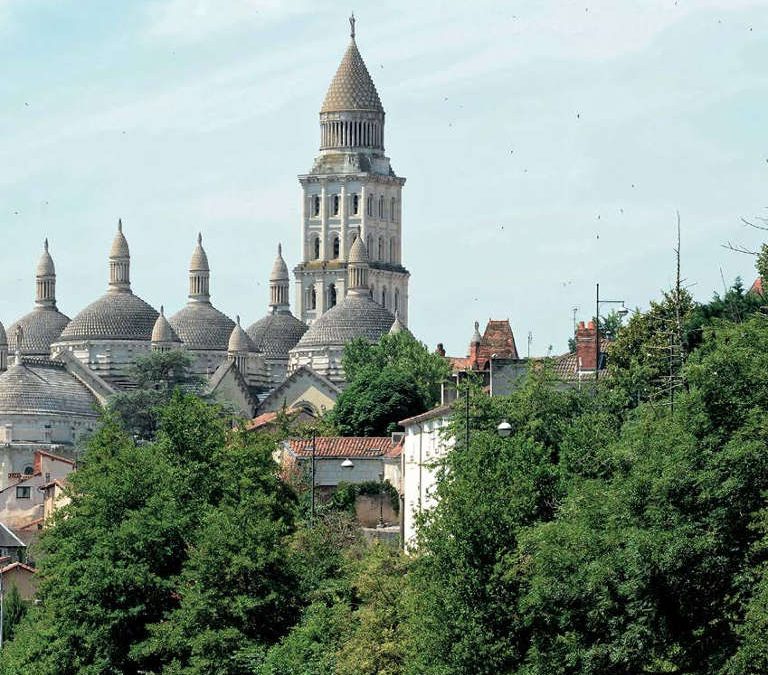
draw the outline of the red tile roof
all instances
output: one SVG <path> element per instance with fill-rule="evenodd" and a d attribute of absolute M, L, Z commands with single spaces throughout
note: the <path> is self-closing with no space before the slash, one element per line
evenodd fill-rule
<path fill-rule="evenodd" d="M 764 289 L 763 281 L 762 277 L 757 277 L 753 283 L 749 291 L 750 292 L 761 296 L 765 294 Z"/>
<path fill-rule="evenodd" d="M 480 347 L 480 355 L 481 359 L 489 360 L 494 354 L 500 358 L 506 358 L 515 359 L 519 358 L 513 333 L 508 319 L 504 320 L 493 320 L 489 319 L 483 335 Z"/>
<path fill-rule="evenodd" d="M 369 458 L 376 458 L 384 456 L 398 456 L 390 454 L 402 443 L 393 444 L 390 436 L 385 437 L 316 437 L 315 442 L 315 457 L 320 458 L 344 458 L 348 457 Z M 312 457 L 312 439 L 292 439 L 287 441 L 289 451 L 297 457 Z"/>
<path fill-rule="evenodd" d="M 245 428 L 248 430 L 252 430 L 274 423 L 278 417 L 278 413 L 275 411 L 274 411 L 261 414 L 246 423 Z"/>

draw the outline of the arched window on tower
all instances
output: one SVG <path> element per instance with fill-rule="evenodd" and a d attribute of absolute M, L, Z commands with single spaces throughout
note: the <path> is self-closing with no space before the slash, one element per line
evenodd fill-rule
<path fill-rule="evenodd" d="M 373 216 L 373 196 L 369 195 L 367 199 L 367 213 L 369 216 Z"/>
<path fill-rule="evenodd" d="M 383 287 L 381 291 L 381 305 L 385 308 L 387 308 L 388 297 L 387 296 L 387 288 Z"/>
<path fill-rule="evenodd" d="M 337 294 L 335 284 L 330 284 L 328 288 L 328 307 L 334 307 L 337 303 Z"/>
<path fill-rule="evenodd" d="M 382 237 L 379 237 L 378 244 L 378 260 L 383 261 L 384 259 L 384 242 Z"/>
<path fill-rule="evenodd" d="M 312 286 L 309 293 L 309 308 L 313 310 L 317 309 L 317 295 L 314 286 Z"/>
<path fill-rule="evenodd" d="M 333 256 L 334 260 L 339 258 L 340 250 L 340 240 L 338 236 L 334 236 L 333 243 Z"/>
<path fill-rule="evenodd" d="M 368 235 L 366 244 L 367 243 L 368 254 L 372 257 L 374 253 L 372 243 L 373 245 L 373 240 L 371 235 Z"/>
<path fill-rule="evenodd" d="M 396 251 L 396 240 L 394 237 L 390 239 L 389 246 L 390 249 L 389 254 L 389 260 L 392 264 L 397 262 Z"/>
<path fill-rule="evenodd" d="M 319 237 L 315 237 L 313 240 L 313 259 L 317 260 L 318 259 L 320 258 L 320 241 Z"/>
<path fill-rule="evenodd" d="M 338 194 L 334 194 L 332 199 L 333 211 L 333 215 L 339 215 L 340 203 L 340 199 Z"/>
<path fill-rule="evenodd" d="M 393 308 L 395 312 L 398 312 L 400 308 L 399 305 L 399 289 L 395 289 L 394 294 L 394 304 Z"/>
<path fill-rule="evenodd" d="M 312 217 L 316 217 L 320 215 L 320 198 L 317 194 L 312 197 Z"/>
<path fill-rule="evenodd" d="M 354 194 L 352 198 L 352 210 L 354 215 L 358 215 L 359 213 L 359 196 L 358 194 Z"/>
<path fill-rule="evenodd" d="M 378 211 L 378 215 L 380 219 L 384 219 L 384 197 L 382 194 L 379 198 Z"/>
<path fill-rule="evenodd" d="M 395 222 L 396 218 L 395 219 L 396 213 L 396 200 L 393 196 L 390 201 L 390 220 L 391 222 Z"/>

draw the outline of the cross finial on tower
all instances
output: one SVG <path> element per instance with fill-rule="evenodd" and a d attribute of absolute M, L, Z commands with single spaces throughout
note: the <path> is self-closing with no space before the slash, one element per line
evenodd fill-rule
<path fill-rule="evenodd" d="M 353 11 L 349 19 L 351 32 L 350 34 L 352 39 L 356 38 L 355 37 L 355 28 L 356 20 Z"/>
<path fill-rule="evenodd" d="M 49 248 L 48 238 L 46 236 L 44 243 L 44 248 L 45 252 L 48 252 Z"/>
<path fill-rule="evenodd" d="M 197 241 L 197 242 L 199 246 L 202 242 L 202 235 L 200 231 L 198 234 Z"/>
<path fill-rule="evenodd" d="M 282 247 L 281 243 L 278 243 L 278 256 L 281 256 L 282 254 Z"/>
<path fill-rule="evenodd" d="M 119 218 L 118 223 L 118 231 L 121 232 L 122 232 L 122 222 L 121 218 Z"/>

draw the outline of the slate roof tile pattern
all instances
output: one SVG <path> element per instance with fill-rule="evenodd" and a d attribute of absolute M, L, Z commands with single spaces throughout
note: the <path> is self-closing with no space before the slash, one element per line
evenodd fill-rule
<path fill-rule="evenodd" d="M 130 292 L 108 292 L 82 310 L 67 326 L 59 337 L 61 342 L 104 339 L 109 340 L 123 340 L 150 341 L 154 325 L 159 313 L 143 300 Z"/>
<path fill-rule="evenodd" d="M 257 350 L 264 353 L 266 358 L 287 359 L 289 351 L 296 346 L 302 337 L 308 330 L 308 326 L 290 313 L 271 313 L 251 325 L 246 331 L 255 344 Z"/>
<path fill-rule="evenodd" d="M 342 302 L 324 313 L 315 321 L 297 344 L 295 349 L 332 345 L 344 345 L 354 339 L 361 337 L 375 343 L 388 332 L 394 322 L 394 317 L 390 312 L 366 295 L 348 295 Z"/>
<path fill-rule="evenodd" d="M 235 326 L 234 321 L 208 303 L 199 303 L 191 302 L 169 319 L 170 324 L 187 349 L 194 350 L 207 350 L 227 352 L 230 337 Z"/>
<path fill-rule="evenodd" d="M 383 112 L 383 108 L 375 86 L 353 38 L 346 51 L 328 90 L 320 113 L 365 110 Z"/>
<path fill-rule="evenodd" d="M 22 336 L 21 354 L 26 355 L 32 355 L 49 356 L 51 344 L 57 341 L 70 321 L 68 317 L 53 307 L 37 307 L 30 312 L 23 316 L 10 326 L 8 332 L 12 337 L 12 347 L 11 351 L 15 351 L 16 345 L 16 330 L 20 325 L 23 331 Z"/>
<path fill-rule="evenodd" d="M 50 361 L 25 361 L 20 364 L 14 364 L 4 373 L 0 374 L 0 414 L 52 414 L 97 417 L 96 406 L 97 400 L 84 385 L 66 370 L 63 364 Z"/>

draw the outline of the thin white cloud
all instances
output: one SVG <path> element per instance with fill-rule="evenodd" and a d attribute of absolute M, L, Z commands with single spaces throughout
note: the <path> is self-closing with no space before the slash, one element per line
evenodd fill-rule
<path fill-rule="evenodd" d="M 155 38 L 193 41 L 237 27 L 246 25 L 265 26 L 288 19 L 312 10 L 313 4 L 305 0 L 158 0 L 147 8 L 148 34 Z"/>

